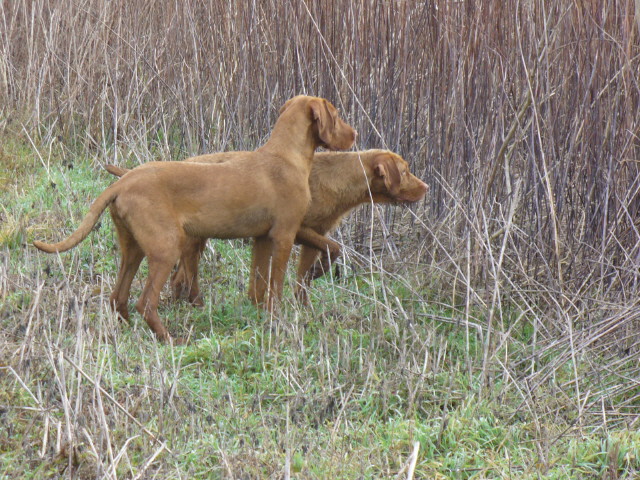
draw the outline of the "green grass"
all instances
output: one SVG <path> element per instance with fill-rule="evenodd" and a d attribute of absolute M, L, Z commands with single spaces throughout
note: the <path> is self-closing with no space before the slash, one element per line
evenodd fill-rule
<path fill-rule="evenodd" d="M 91 479 L 108 472 L 124 479 L 140 473 L 153 478 L 281 478 L 287 465 L 293 478 L 392 478 L 405 469 L 416 441 L 419 447 L 414 477 L 452 479 L 516 478 L 633 478 L 640 469 L 640 435 L 633 428 L 580 425 L 575 402 L 561 386 L 573 380 L 574 364 L 567 362 L 533 394 L 524 379 L 532 336 L 531 322 L 521 320 L 508 331 L 509 339 L 490 363 L 490 383 L 482 383 L 483 339 L 473 327 L 466 332 L 459 310 L 442 302 L 425 303 L 432 293 L 419 289 L 410 269 L 402 277 L 383 272 L 360 274 L 348 270 L 340 279 L 326 278 L 314 283 L 311 309 L 294 304 L 289 286 L 281 315 L 272 318 L 252 306 L 246 297 L 250 247 L 243 241 L 212 241 L 201 263 L 204 308 L 170 302 L 165 289 L 160 311 L 172 334 L 191 337 L 187 347 L 159 346 L 138 314 L 126 325 L 108 310 L 107 299 L 117 271 L 118 245 L 108 215 L 80 247 L 59 256 L 40 253 L 28 245 L 34 238 L 59 239 L 74 230 L 90 202 L 112 179 L 89 159 L 74 158 L 70 169 L 54 153 L 47 171 L 25 145 L 14 145 L 2 162 L 16 162 L 16 174 L 0 191 L 4 219 L 0 248 L 6 259 L 1 272 L 0 419 L 0 478 L 53 478 L 62 474 Z M 486 311 L 476 304 L 470 313 L 474 322 L 484 326 Z M 535 366 L 545 369 L 558 355 L 550 350 Z M 131 303 L 140 292 L 144 266 L 133 286 Z M 619 395 L 620 401 L 632 401 L 638 394 L 630 390 Z M 506 320 L 516 322 L 519 311 L 505 311 Z M 577 372 L 586 371 L 590 366 L 578 357 Z"/>

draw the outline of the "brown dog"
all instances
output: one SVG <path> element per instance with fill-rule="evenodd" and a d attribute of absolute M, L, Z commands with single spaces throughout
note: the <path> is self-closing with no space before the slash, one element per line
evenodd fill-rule
<path fill-rule="evenodd" d="M 311 194 L 311 202 L 301 226 L 312 230 L 322 237 L 310 238 L 302 228 L 295 241 L 302 244 L 298 268 L 296 294 L 300 300 L 307 302 L 306 288 L 312 280 L 328 269 L 329 261 L 333 261 L 339 253 L 339 245 L 323 236 L 338 226 L 343 216 L 356 206 L 367 202 L 382 203 L 414 202 L 422 199 L 428 190 L 427 185 L 410 173 L 406 162 L 398 155 L 386 150 L 370 150 L 362 152 L 320 152 L 315 154 L 309 182 Z M 198 262 L 206 243 L 205 239 L 192 237 L 185 242 L 178 269 L 171 280 L 174 297 L 186 296 L 192 303 L 201 304 L 198 282 Z M 253 301 L 262 301 L 267 284 L 264 279 L 268 274 L 268 252 L 260 239 L 256 239 L 254 246 L 249 295 Z M 233 160 L 242 154 L 238 152 L 225 152 L 192 157 L 185 161 L 203 163 L 219 163 Z M 108 164 L 106 170 L 117 176 L 123 176 L 128 170 Z M 330 255 L 314 265 L 319 253 L 328 251 Z"/>
<path fill-rule="evenodd" d="M 169 340 L 170 336 L 157 313 L 160 291 L 190 237 L 211 238 L 257 237 L 261 239 L 270 258 L 268 309 L 281 295 L 286 265 L 296 233 L 299 229 L 310 199 L 308 178 L 315 149 L 319 146 L 335 149 L 349 149 L 355 141 L 355 131 L 340 118 L 335 107 L 321 97 L 296 96 L 285 103 L 268 141 L 254 152 L 244 152 L 233 162 L 210 164 L 183 162 L 153 162 L 137 167 L 105 190 L 96 200 L 78 229 L 64 241 L 54 244 L 34 242 L 35 247 L 49 253 L 66 251 L 85 239 L 108 205 L 117 230 L 122 252 L 120 268 L 115 288 L 110 298 L 111 304 L 123 318 L 128 319 L 127 302 L 132 281 L 142 259 L 147 255 L 149 275 L 136 308 L 160 340 Z M 318 235 L 310 232 L 311 238 Z"/>

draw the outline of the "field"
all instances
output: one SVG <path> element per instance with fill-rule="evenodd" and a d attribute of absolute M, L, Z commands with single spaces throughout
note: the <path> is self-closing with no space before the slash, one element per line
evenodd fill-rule
<path fill-rule="evenodd" d="M 640 1 L 574 2 L 569 0 L 317 2 L 307 0 L 244 2 L 136 2 L 132 0 L 14 0 L 0 5 L 0 479 L 27 478 L 129 479 L 226 478 L 632 479 L 640 475 L 640 223 L 640 84 Z M 112 222 L 107 214 L 82 245 L 66 253 L 48 256 L 32 247 L 32 240 L 58 241 L 74 230 L 94 198 L 114 180 L 102 167 L 108 163 L 131 167 L 153 160 L 179 160 L 205 152 L 256 148 L 265 141 L 284 101 L 299 92 L 327 97 L 359 132 L 356 149 L 387 148 L 400 153 L 431 189 L 427 199 L 410 206 L 364 206 L 352 212 L 332 236 L 344 249 L 334 271 L 314 283 L 309 308 L 293 301 L 293 260 L 281 311 L 272 316 L 252 306 L 246 296 L 251 240 L 211 240 L 201 263 L 204 308 L 172 302 L 166 288 L 159 311 L 172 334 L 190 338 L 187 346 L 160 345 L 137 313 L 128 324 L 109 311 L 108 298 L 117 273 L 119 250 Z M 145 263 L 132 287 L 132 303 L 139 295 L 146 271 Z"/>

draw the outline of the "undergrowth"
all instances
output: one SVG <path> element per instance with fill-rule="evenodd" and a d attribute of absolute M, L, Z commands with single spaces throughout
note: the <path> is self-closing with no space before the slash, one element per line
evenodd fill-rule
<path fill-rule="evenodd" d="M 295 304 L 289 284 L 281 314 L 271 316 L 253 307 L 246 297 L 250 249 L 248 241 L 210 241 L 201 264 L 204 308 L 172 302 L 164 290 L 160 312 L 172 334 L 191 339 L 185 347 L 160 346 L 137 313 L 126 325 L 108 309 L 108 297 L 117 270 L 118 246 L 108 214 L 80 247 L 61 255 L 44 255 L 29 245 L 33 239 L 59 240 L 73 230 L 95 196 L 112 181 L 94 159 L 76 157 L 66 166 L 54 148 L 44 165 L 28 146 L 15 144 L 3 150 L 20 171 L 2 191 L 3 218 L 21 220 L 3 222 L 0 324 L 3 339 L 0 345 L 0 477 L 5 478 L 145 478 L 399 478 L 413 468 L 416 478 L 468 479 L 495 478 L 633 478 L 640 469 L 640 438 L 632 423 L 597 421 L 598 408 L 582 390 L 611 387 L 608 377 L 590 380 L 587 373 L 612 358 L 597 350 L 566 359 L 564 350 L 536 346 L 536 318 L 507 300 L 491 337 L 488 329 L 489 305 L 479 301 L 467 306 L 419 286 L 428 266 L 394 262 L 365 265 L 353 251 L 346 250 L 338 275 L 333 273 L 314 283 L 309 309 Z M 599 399 L 630 413 L 639 392 L 636 386 Z M 144 267 L 133 284 L 131 302 L 140 293 Z M 636 367 L 622 358 L 613 376 Z M 547 371 L 544 380 L 533 386 L 534 375 Z M 486 341 L 495 341 L 487 358 Z"/>

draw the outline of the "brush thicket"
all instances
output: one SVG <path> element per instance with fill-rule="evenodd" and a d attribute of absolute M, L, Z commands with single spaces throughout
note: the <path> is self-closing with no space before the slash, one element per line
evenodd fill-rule
<path fill-rule="evenodd" d="M 359 132 L 357 148 L 388 148 L 399 152 L 431 187 L 428 198 L 407 210 L 393 207 L 358 209 L 335 235 L 344 243 L 346 261 L 364 278 L 382 271 L 382 281 L 403 285 L 404 298 L 393 298 L 385 288 L 362 299 L 391 314 L 378 328 L 398 331 L 398 350 L 409 369 L 411 348 L 424 339 L 399 333 L 424 317 L 449 322 L 430 311 L 403 312 L 400 302 L 407 299 L 438 305 L 452 313 L 455 323 L 482 346 L 478 358 L 466 352 L 465 369 L 481 372 L 480 396 L 500 378 L 508 392 L 516 391 L 541 432 L 540 419 L 570 406 L 576 413 L 572 425 L 636 424 L 637 387 L 627 379 L 638 378 L 638 263 L 640 259 L 639 193 L 640 71 L 639 25 L 633 1 L 577 2 L 569 0 L 442 1 L 328 2 L 295 1 L 227 2 L 139 2 L 131 0 L 14 0 L 0 4 L 0 128 L 30 139 L 43 150 L 61 148 L 61 159 L 80 153 L 95 159 L 96 167 L 105 162 L 133 165 L 159 158 L 178 159 L 205 152 L 254 148 L 265 140 L 283 102 L 296 93 L 328 97 Z M 536 411 L 535 400 L 539 388 L 565 401 L 554 410 Z M 64 365 L 53 349 L 47 353 L 57 365 Z M 81 365 L 69 371 L 81 380 Z"/>

